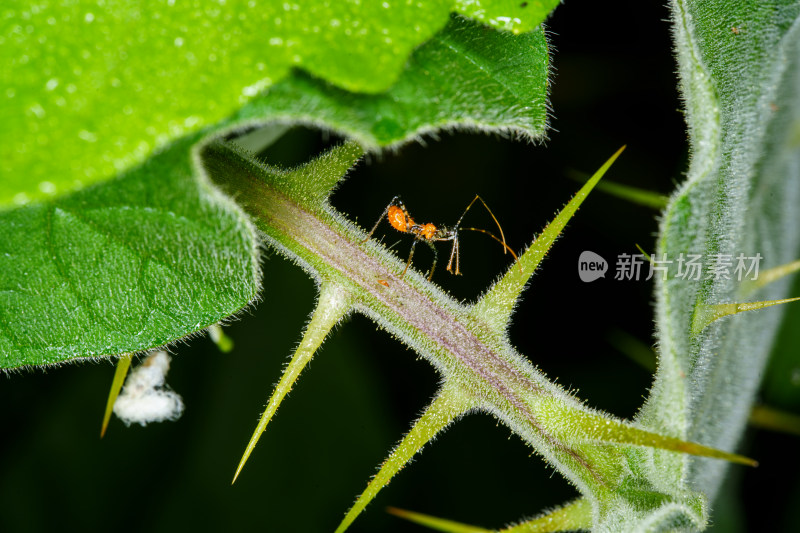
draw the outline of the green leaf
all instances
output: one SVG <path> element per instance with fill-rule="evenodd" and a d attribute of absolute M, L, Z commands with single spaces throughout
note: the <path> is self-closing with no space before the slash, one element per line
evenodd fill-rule
<path fill-rule="evenodd" d="M 76 357 L 114 355 L 153 348 L 215 323 L 251 302 L 257 290 L 256 237 L 240 212 L 231 212 L 228 203 L 198 184 L 190 150 L 205 136 L 199 133 L 176 142 L 159 155 L 120 178 L 49 203 L 0 213 L 0 225 L 12 235 L 0 244 L 0 315 L 7 326 L 0 327 L 0 348 L 8 347 L 2 367 L 52 363 Z M 488 29 L 457 17 L 430 43 L 416 52 L 395 87 L 382 96 L 354 95 L 299 72 L 244 107 L 237 116 L 217 126 L 224 131 L 271 119 L 297 123 L 314 119 L 352 135 L 371 147 L 400 142 L 424 131 L 467 124 L 490 131 L 512 131 L 530 137 L 543 135 L 546 118 L 547 54 L 543 31 L 517 36 Z M 440 71 L 448 76 L 426 81 L 425 71 Z M 531 74 L 514 78 L 510 74 L 518 68 Z"/>
<path fill-rule="evenodd" d="M 484 2 L 472 0 L 456 0 L 455 10 L 459 13 L 499 29 L 508 30 L 518 33 L 532 30 L 559 4 L 561 0 L 497 0 L 493 2 Z"/>
<path fill-rule="evenodd" d="M 800 4 L 794 1 L 751 2 L 674 0 L 672 7 L 680 74 L 691 139 L 692 158 L 688 178 L 670 203 L 663 217 L 657 252 L 674 261 L 682 254 L 699 254 L 707 266 L 720 254 L 734 257 L 762 255 L 761 270 L 773 268 L 796 259 L 800 246 L 800 214 L 797 209 L 800 194 L 800 152 L 795 133 L 800 115 Z M 638 419 L 654 430 L 724 450 L 733 450 L 742 434 L 784 306 L 715 320 L 696 336 L 692 335 L 693 317 L 711 307 L 738 301 L 741 285 L 735 276 L 701 276 L 700 280 L 681 278 L 672 266 L 670 278 L 657 284 L 660 360 L 653 392 Z M 655 452 L 648 475 L 656 485 L 689 486 L 705 493 L 712 502 L 723 478 L 727 464 L 703 459 L 691 460 Z M 777 300 L 788 296 L 788 278 L 764 287 L 752 295 L 755 300 Z"/>
<path fill-rule="evenodd" d="M 456 128 L 509 133 L 530 139 L 543 137 L 547 122 L 547 98 L 549 59 L 544 30 L 540 29 L 518 36 L 506 32 L 488 31 L 483 26 L 462 18 L 453 18 L 445 29 L 415 51 L 402 75 L 391 89 L 379 95 L 356 94 L 339 89 L 317 79 L 299 73 L 272 87 L 238 114 L 237 120 L 251 120 L 266 117 L 284 117 L 333 128 L 356 139 L 365 147 L 373 149 L 410 140 L 426 132 L 444 128 Z"/>
<path fill-rule="evenodd" d="M 76 357 L 98 357 L 138 351 L 167 344 L 230 316 L 255 298 L 259 285 L 258 257 L 255 231 L 229 200 L 193 180 L 190 147 L 196 138 L 188 138 L 112 183 L 88 189 L 56 201 L 0 213 L 0 227 L 5 228 L 0 247 L 0 368 L 59 363 Z"/>
<path fill-rule="evenodd" d="M 267 87 L 285 78 L 293 67 L 300 67 L 350 91 L 384 92 L 398 79 L 412 50 L 429 39 L 447 23 L 454 0 L 431 0 L 424 3 L 390 2 L 219 2 L 176 2 L 169 0 L 145 9 L 137 2 L 65 2 L 42 6 L 16 0 L 0 14 L 0 88 L 0 116 L 4 117 L 0 137 L 0 205 L 45 198 L 107 179 L 141 162 L 170 141 L 225 119 Z M 530 29 L 541 21 L 543 10 L 523 9 L 513 15 L 523 21 L 514 27 Z M 491 20 L 497 20 L 508 6 L 502 4 Z"/>

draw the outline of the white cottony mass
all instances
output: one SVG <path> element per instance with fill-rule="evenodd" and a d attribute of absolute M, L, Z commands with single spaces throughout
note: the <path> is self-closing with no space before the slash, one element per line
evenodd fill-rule
<path fill-rule="evenodd" d="M 170 359 L 169 355 L 163 351 L 158 351 L 149 355 L 142 364 L 137 367 L 129 374 L 122 391 L 114 404 L 114 413 L 127 425 L 138 423 L 144 426 L 151 422 L 159 422 L 167 420 L 177 420 L 182 414 L 184 407 L 181 397 L 176 393 L 166 387 L 165 376 L 169 369 Z"/>

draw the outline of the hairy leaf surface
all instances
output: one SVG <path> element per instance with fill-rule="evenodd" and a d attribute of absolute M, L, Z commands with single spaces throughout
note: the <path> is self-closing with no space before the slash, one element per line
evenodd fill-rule
<path fill-rule="evenodd" d="M 488 131 L 511 132 L 531 138 L 542 137 L 546 121 L 547 49 L 542 30 L 517 36 L 487 28 L 462 18 L 453 18 L 444 31 L 414 53 L 394 87 L 379 96 L 351 93 L 303 73 L 296 73 L 244 106 L 238 114 L 202 132 L 186 136 L 116 180 L 89 187 L 73 195 L 0 213 L 0 227 L 11 236 L 0 244 L 0 346 L 4 355 L 0 367 L 12 368 L 28 364 L 48 364 L 81 357 L 106 356 L 147 349 L 178 339 L 231 315 L 256 298 L 258 275 L 256 237 L 242 213 L 197 181 L 200 174 L 191 156 L 193 147 L 207 137 L 276 120 L 291 123 L 315 122 L 348 134 L 374 148 L 411 139 L 425 131 L 468 126 Z M 43 164 L 54 164 L 54 157 L 42 157 Z"/>
<path fill-rule="evenodd" d="M 47 203 L 0 213 L 0 227 L 5 228 L 0 247 L 0 368 L 57 363 L 73 358 L 115 355 L 160 346 L 206 327 L 230 315 L 254 299 L 259 286 L 256 237 L 248 222 L 235 214 L 228 199 L 198 185 L 192 177 L 189 146 L 196 138 L 189 138 L 117 180 Z"/>
<path fill-rule="evenodd" d="M 800 254 L 800 151 L 796 133 L 800 119 L 800 6 L 794 0 L 746 3 L 724 1 L 702 2 L 679 0 L 672 3 L 674 31 L 691 141 L 692 159 L 687 180 L 672 199 L 664 215 L 658 246 L 659 257 L 672 261 L 670 279 L 657 285 L 660 364 L 652 396 L 638 418 L 652 428 L 720 449 L 733 450 L 742 434 L 781 314 L 780 307 L 726 317 L 697 332 L 692 331 L 693 318 L 708 305 L 789 297 L 789 280 L 774 283 L 753 294 L 745 294 L 734 270 L 740 253 L 747 257 L 762 255 L 760 270 L 790 262 Z M 683 479 L 713 499 L 725 473 L 725 464 L 702 459 L 670 458 L 654 451 L 657 466 L 651 471 L 656 484 L 680 484 Z M 679 276 L 676 266 L 681 254 L 701 256 L 704 269 L 698 280 Z M 730 259 L 729 276 L 718 275 L 709 269 Z"/>
<path fill-rule="evenodd" d="M 293 67 L 299 67 L 346 90 L 373 93 L 385 91 L 397 81 L 411 52 L 447 25 L 450 11 L 457 7 L 463 13 L 519 31 L 536 27 L 550 9 L 534 6 L 503 15 L 510 7 L 504 2 L 486 2 L 482 10 L 445 0 L 418 2 L 223 2 L 217 3 L 164 1 L 146 8 L 135 2 L 59 2 L 43 5 L 14 1 L 0 12 L 0 116 L 3 122 L 0 139 L 0 205 L 45 198 L 110 178 L 140 162 L 171 141 L 225 119 L 267 87 L 287 77 Z"/>

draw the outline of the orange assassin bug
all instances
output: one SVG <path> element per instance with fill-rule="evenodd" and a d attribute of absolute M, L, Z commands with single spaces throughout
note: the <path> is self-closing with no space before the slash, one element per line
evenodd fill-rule
<path fill-rule="evenodd" d="M 434 258 L 427 279 L 431 280 L 437 263 L 438 255 L 434 243 L 440 241 L 452 241 L 453 243 L 448 263 L 446 269 L 455 275 L 461 275 L 459 264 L 459 232 L 463 230 L 477 231 L 488 235 L 503 245 L 504 252 L 509 252 L 518 263 L 519 259 L 516 254 L 506 243 L 503 231 L 497 219 L 483 199 L 477 194 L 474 199 L 470 202 L 454 226 L 450 228 L 443 226 L 437 226 L 433 223 L 419 224 L 414 221 L 399 196 L 395 196 L 387 206 L 367 236 L 362 243 L 370 239 L 383 219 L 387 217 L 390 225 L 399 232 L 413 234 L 414 238 L 406 264 L 400 278 L 404 277 L 411 263 L 414 253 L 415 247 L 418 242 L 424 242 L 433 250 Z M 461 227 L 461 223 L 465 215 L 478 199 L 482 203 L 498 227 L 500 234 L 500 239 L 492 233 L 484 229 L 469 227 Z M 452 269 L 455 261 L 455 270 Z"/>

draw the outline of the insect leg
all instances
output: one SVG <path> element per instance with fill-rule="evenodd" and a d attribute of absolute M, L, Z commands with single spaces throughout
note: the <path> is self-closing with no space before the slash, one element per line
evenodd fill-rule
<path fill-rule="evenodd" d="M 415 238 L 415 239 L 412 243 L 410 251 L 407 262 L 403 271 L 400 276 L 400 279 L 403 279 L 408 269 L 411 264 L 414 253 L 415 247 L 419 241 L 420 240 Z"/>
<path fill-rule="evenodd" d="M 461 275 L 459 267 L 459 243 L 457 230 L 456 228 L 452 239 L 453 243 L 449 260 L 447 265 L 446 270 L 456 275 Z M 455 258 L 455 271 L 453 271 L 452 266 Z"/>
<path fill-rule="evenodd" d="M 519 262 L 519 258 L 515 252 L 502 240 L 498 237 L 492 233 L 484 229 L 471 227 L 464 227 L 460 230 L 466 230 L 480 232 L 485 234 L 489 236 L 493 239 L 500 243 L 504 247 L 504 251 L 510 253 L 518 264 L 522 274 L 522 267 Z"/>
<path fill-rule="evenodd" d="M 437 263 L 438 257 L 438 253 L 435 246 L 431 240 L 424 241 L 427 243 L 433 252 L 434 256 L 433 262 L 428 275 L 428 281 L 431 280 Z"/>
<path fill-rule="evenodd" d="M 401 201 L 399 196 L 395 196 L 391 201 L 384 209 L 382 213 L 371 230 L 368 234 L 366 238 L 359 243 L 362 244 L 370 239 L 376 230 L 382 220 L 386 217 L 388 212 L 391 207 L 397 205 L 403 208 L 405 213 L 405 208 Z"/>

